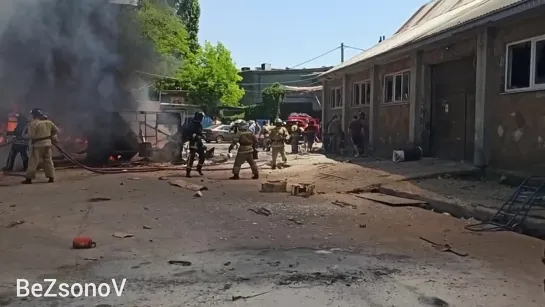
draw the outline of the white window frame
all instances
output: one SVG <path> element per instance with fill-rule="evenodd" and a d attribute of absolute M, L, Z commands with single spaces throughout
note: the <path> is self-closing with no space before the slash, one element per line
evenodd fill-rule
<path fill-rule="evenodd" d="M 410 86 L 411 78 L 412 78 L 410 69 L 405 70 L 389 74 L 383 76 L 382 80 L 383 86 L 383 93 L 382 104 L 390 104 L 409 103 L 411 94 Z M 403 91 L 403 85 L 404 80 L 403 75 L 407 73 L 408 74 L 409 80 L 408 90 L 408 94 L 406 99 L 404 98 L 402 93 L 400 100 L 396 100 L 396 77 L 401 76 L 401 90 Z M 388 102 L 386 101 L 387 95 L 387 85 L 386 80 L 389 76 L 393 78 L 392 101 Z"/>
<path fill-rule="evenodd" d="M 329 94 L 330 96 L 329 97 L 331 109 L 337 109 L 342 108 L 343 104 L 343 97 L 342 86 L 337 86 L 339 87 L 334 87 L 330 88 Z M 337 91 L 340 91 L 340 95 L 337 95 Z M 336 98 L 340 97 L 339 98 L 339 99 Z"/>
<path fill-rule="evenodd" d="M 359 81 L 352 84 L 351 106 L 354 107 L 370 105 L 371 96 L 366 94 L 367 85 L 368 87 L 369 92 L 371 92 L 371 81 L 369 80 L 365 80 L 363 81 Z M 359 101 L 356 101 L 356 97 L 355 92 L 357 90 L 359 94 Z"/>
<path fill-rule="evenodd" d="M 520 92 L 541 90 L 545 89 L 545 84 L 535 84 L 536 62 L 536 48 L 537 42 L 545 41 L 545 35 L 541 35 L 517 41 L 507 44 L 506 43 L 505 56 L 505 71 L 504 88 L 504 92 L 509 93 L 513 93 Z M 527 43 L 527 41 L 531 43 L 530 70 L 529 81 L 529 87 L 523 88 L 517 88 L 509 89 L 510 72 L 511 60 L 510 62 L 509 51 L 510 47 L 523 43 Z"/>

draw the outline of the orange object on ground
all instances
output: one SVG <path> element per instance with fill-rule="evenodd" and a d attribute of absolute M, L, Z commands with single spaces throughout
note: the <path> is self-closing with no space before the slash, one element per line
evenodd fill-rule
<path fill-rule="evenodd" d="M 78 236 L 73 239 L 73 248 L 76 249 L 87 249 L 92 248 L 96 246 L 96 242 L 91 238 L 90 237 Z"/>

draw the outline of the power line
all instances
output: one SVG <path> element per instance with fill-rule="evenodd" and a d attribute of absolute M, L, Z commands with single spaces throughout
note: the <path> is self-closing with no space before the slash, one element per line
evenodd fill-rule
<path fill-rule="evenodd" d="M 366 51 L 366 49 L 359 48 L 346 45 L 343 46 L 346 48 L 352 49 L 356 50 L 361 51 Z"/>
<path fill-rule="evenodd" d="M 329 54 L 341 48 L 340 46 L 313 58 L 301 63 L 294 66 L 289 69 L 292 69 L 298 67 L 313 61 Z"/>

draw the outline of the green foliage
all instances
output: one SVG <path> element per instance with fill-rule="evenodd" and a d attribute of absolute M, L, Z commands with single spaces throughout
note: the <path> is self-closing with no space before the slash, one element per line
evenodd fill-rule
<path fill-rule="evenodd" d="M 262 107 L 268 116 L 268 118 L 279 118 L 280 114 L 281 104 L 283 103 L 285 95 L 285 91 L 282 85 L 278 83 L 275 83 L 265 89 L 262 93 L 262 98 L 263 102 Z"/>
<path fill-rule="evenodd" d="M 189 46 L 190 50 L 194 53 L 199 49 L 198 37 L 199 27 L 199 22 L 201 13 L 199 1 L 197 0 L 178 0 L 177 13 L 181 18 L 189 35 Z"/>
<path fill-rule="evenodd" d="M 141 25 L 144 36 L 153 43 L 156 49 L 160 54 L 173 57 L 179 59 L 189 54 L 188 39 L 188 33 L 183 24 L 170 7 L 159 0 L 142 0 L 137 15 L 137 17 Z"/>
<path fill-rule="evenodd" d="M 230 52 L 223 44 L 219 43 L 215 46 L 207 42 L 202 48 L 198 44 L 198 24 L 200 16 L 200 8 L 198 0 L 142 0 L 137 15 L 145 37 L 152 42 L 158 52 L 164 56 L 166 65 L 170 68 L 166 75 L 173 76 L 169 78 L 160 78 L 155 81 L 155 87 L 156 91 L 177 90 L 184 92 L 187 102 L 201 106 L 208 113 L 215 114 L 219 105 L 232 106 L 237 106 L 244 95 L 244 90 L 237 84 L 242 80 L 234 63 Z"/>

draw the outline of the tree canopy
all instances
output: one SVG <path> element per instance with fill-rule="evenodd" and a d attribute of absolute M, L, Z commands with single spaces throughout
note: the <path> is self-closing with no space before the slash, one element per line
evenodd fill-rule
<path fill-rule="evenodd" d="M 285 95 L 285 91 L 281 84 L 275 83 L 265 89 L 262 93 L 263 108 L 264 108 L 266 113 L 270 115 L 271 118 L 279 118 L 280 114 L 281 104 L 283 103 Z"/>
<path fill-rule="evenodd" d="M 214 45 L 208 42 L 202 47 L 198 45 L 198 26 L 200 11 L 198 0 L 143 0 L 137 15 L 145 36 L 154 44 L 158 52 L 167 57 L 181 61 L 181 66 L 177 66 L 169 77 L 157 79 L 155 83 L 155 88 L 160 91 L 169 90 L 180 90 L 186 94 L 186 98 L 190 103 L 202 106 L 208 112 L 215 112 L 217 105 L 237 106 L 244 95 L 244 90 L 237 84 L 242 81 L 229 50 L 221 43 Z"/>

